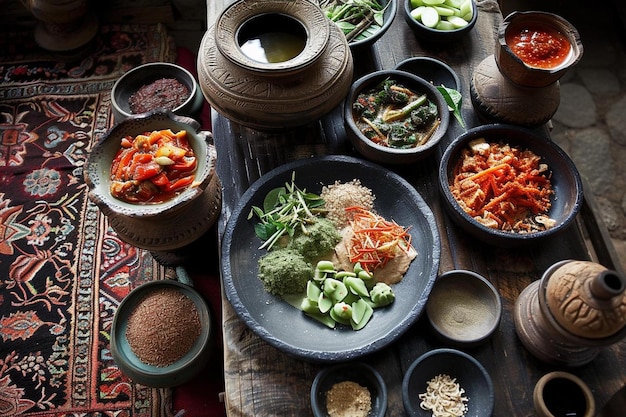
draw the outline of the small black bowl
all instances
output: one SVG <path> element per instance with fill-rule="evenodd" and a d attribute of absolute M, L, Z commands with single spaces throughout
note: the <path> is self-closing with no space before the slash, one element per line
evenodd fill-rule
<path fill-rule="evenodd" d="M 318 373 L 313 382 L 311 389 L 311 406 L 315 417 L 327 417 L 328 413 L 326 405 L 326 395 L 333 385 L 345 381 L 350 381 L 355 382 L 369 390 L 371 398 L 371 409 L 367 417 L 381 417 L 385 416 L 387 405 L 387 390 L 385 382 L 379 372 L 371 366 L 364 363 L 356 362 L 348 362 L 341 364 L 325 368 Z"/>
<path fill-rule="evenodd" d="M 397 8 L 397 0 L 379 0 L 380 4 L 385 8 L 383 15 L 383 24 L 379 30 L 366 38 L 349 42 L 349 46 L 352 51 L 356 51 L 365 47 L 368 47 L 375 43 L 388 29 L 391 25 L 395 17 Z"/>
<path fill-rule="evenodd" d="M 177 80 L 189 90 L 189 97 L 179 106 L 171 110 L 174 114 L 182 116 L 195 117 L 200 113 L 204 99 L 200 87 L 192 74 L 184 68 L 176 64 L 163 62 L 157 62 L 144 64 L 132 69 L 121 76 L 115 83 L 112 89 L 111 94 L 112 109 L 115 121 L 117 123 L 136 114 L 131 111 L 129 101 L 130 97 L 142 87 L 164 78 L 172 78 Z"/>
<path fill-rule="evenodd" d="M 490 417 L 493 411 L 494 403 L 494 390 L 492 381 L 490 376 L 482 364 L 468 354 L 458 350 L 445 348 L 432 350 L 422 355 L 411 364 L 403 378 L 402 389 L 402 397 L 405 410 L 410 417 L 431 417 L 433 412 L 421 408 L 419 394 L 426 392 L 429 381 L 439 374 L 445 374 L 456 380 L 460 387 L 465 390 L 464 396 L 468 398 L 466 417 Z"/>
<path fill-rule="evenodd" d="M 395 70 L 404 71 L 415 75 L 431 83 L 436 87 L 443 85 L 448 88 L 460 91 L 461 85 L 460 79 L 456 73 L 449 65 L 444 62 L 434 58 L 433 57 L 414 57 L 406 59 L 396 65 Z"/>
<path fill-rule="evenodd" d="M 556 144 L 548 138 L 539 135 L 530 130 L 518 126 L 503 124 L 482 125 L 467 131 L 454 140 L 445 151 L 439 165 L 439 186 L 444 202 L 444 206 L 454 222 L 467 232 L 483 242 L 504 247 L 515 247 L 539 242 L 564 230 L 573 222 L 582 205 L 583 199 L 583 187 L 581 177 L 571 158 Z M 557 222 L 554 226 L 542 231 L 519 233 L 490 228 L 480 223 L 466 213 L 456 200 L 449 188 L 453 170 L 460 157 L 462 150 L 468 147 L 469 142 L 482 137 L 488 142 L 501 142 L 532 151 L 541 158 L 541 163 L 546 163 L 551 174 L 551 182 L 554 193 L 551 200 L 552 205 L 547 215 Z"/>
<path fill-rule="evenodd" d="M 476 24 L 478 13 L 475 0 L 472 0 L 472 17 L 466 26 L 453 30 L 441 30 L 428 27 L 415 19 L 411 14 L 413 7 L 410 0 L 404 0 L 404 13 L 406 22 L 416 35 L 424 40 L 438 43 L 458 41 L 469 33 Z"/>
<path fill-rule="evenodd" d="M 433 154 L 448 128 L 450 115 L 446 101 L 438 90 L 429 82 L 415 75 L 404 71 L 390 70 L 381 70 L 365 75 L 354 82 L 346 99 L 344 110 L 344 122 L 348 137 L 357 151 L 366 158 L 374 162 L 385 164 L 409 164 L 423 159 Z M 375 143 L 364 135 L 356 124 L 352 106 L 359 94 L 376 86 L 387 78 L 393 79 L 417 93 L 426 94 L 427 98 L 437 106 L 440 123 L 436 130 L 430 139 L 422 145 L 407 149 L 401 149 L 386 147 Z"/>

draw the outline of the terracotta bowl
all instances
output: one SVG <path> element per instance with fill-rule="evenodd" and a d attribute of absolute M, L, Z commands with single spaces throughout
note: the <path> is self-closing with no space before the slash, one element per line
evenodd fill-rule
<path fill-rule="evenodd" d="M 500 26 L 496 45 L 495 56 L 496 63 L 501 73 L 515 84 L 526 87 L 546 87 L 556 82 L 564 75 L 567 70 L 580 61 L 583 54 L 583 46 L 578 31 L 568 21 L 561 17 L 551 13 L 534 11 L 526 12 L 513 12 L 506 17 Z M 551 28 L 563 34 L 568 40 L 571 46 L 570 54 L 562 64 L 554 68 L 548 69 L 539 68 L 528 65 L 513 52 L 506 42 L 507 34 L 523 29 L 528 25 Z"/>
<path fill-rule="evenodd" d="M 199 373 L 209 361 L 214 341 L 214 330 L 212 326 L 210 311 L 206 302 L 198 292 L 190 286 L 173 280 L 164 280 L 145 283 L 135 289 L 123 299 L 116 311 L 113 321 L 110 346 L 113 359 L 123 373 L 136 382 L 151 387 L 171 387 L 183 384 Z M 200 334 L 187 353 L 176 361 L 166 366 L 155 366 L 144 362 L 133 352 L 126 336 L 129 317 L 135 309 L 142 301 L 144 297 L 161 289 L 175 289 L 192 301 L 198 312 L 201 326 Z M 163 314 L 159 311 L 155 311 L 154 316 L 156 320 Z M 182 321 L 186 317 L 180 317 Z"/>
<path fill-rule="evenodd" d="M 386 32 L 393 22 L 396 14 L 398 0 L 380 0 L 380 4 L 386 7 L 383 16 L 383 24 L 379 30 L 371 35 L 363 39 L 354 40 L 348 43 L 351 50 L 356 51 L 365 47 L 368 47 L 372 45 Z"/>
<path fill-rule="evenodd" d="M 172 110 L 173 113 L 182 116 L 196 117 L 199 113 L 202 107 L 204 99 L 200 88 L 193 75 L 183 67 L 171 63 L 160 62 L 156 63 L 148 63 L 132 69 L 120 77 L 115 83 L 111 91 L 111 99 L 113 114 L 116 122 L 119 122 L 126 118 L 136 115 L 131 111 L 129 103 L 130 97 L 142 87 L 150 84 L 155 81 L 165 78 L 176 79 L 189 90 L 189 96 L 183 103 Z"/>
<path fill-rule="evenodd" d="M 352 381 L 368 389 L 371 399 L 371 410 L 367 415 L 370 417 L 381 417 L 385 416 L 387 405 L 387 390 L 385 382 L 379 372 L 371 366 L 364 363 L 356 362 L 350 362 L 324 368 L 318 373 L 313 382 L 311 389 L 311 406 L 315 417 L 328 417 L 328 412 L 326 402 L 327 394 L 334 384 L 346 381 Z"/>
<path fill-rule="evenodd" d="M 449 110 L 444 98 L 430 82 L 407 72 L 394 70 L 381 70 L 364 76 L 355 81 L 347 97 L 344 109 L 344 122 L 348 137 L 357 151 L 366 158 L 374 162 L 385 164 L 408 164 L 416 162 L 432 155 L 446 132 L 449 124 Z M 433 135 L 425 144 L 411 148 L 405 149 L 391 148 L 374 143 L 361 132 L 355 121 L 355 116 L 352 109 L 352 105 L 360 94 L 376 86 L 387 78 L 392 78 L 417 93 L 426 94 L 428 99 L 437 106 L 440 123 Z"/>
<path fill-rule="evenodd" d="M 440 275 L 437 279 L 428 300 L 426 310 L 429 322 L 436 333 L 444 342 L 456 346 L 463 347 L 476 346 L 486 341 L 498 327 L 502 311 L 502 304 L 499 293 L 489 281 L 475 272 L 463 270 L 453 270 Z"/>
<path fill-rule="evenodd" d="M 553 371 L 542 376 L 536 384 L 533 393 L 533 401 L 538 417 L 569 416 L 594 417 L 596 411 L 595 402 L 592 391 L 585 382 L 578 377 L 568 372 L 560 371 Z"/>
<path fill-rule="evenodd" d="M 138 247 L 155 251 L 166 251 L 180 248 L 191 243 L 204 234 L 217 219 L 221 206 L 221 185 L 215 170 L 216 154 L 213 145 L 208 143 L 210 135 L 199 131 L 199 124 L 192 119 L 176 116 L 170 112 L 158 111 L 144 115 L 130 117 L 117 124 L 98 141 L 91 150 L 83 171 L 84 178 L 89 188 L 89 197 L 107 217 L 112 227 L 123 240 Z M 111 163 L 120 146 L 121 138 L 128 135 L 132 136 L 161 129 L 171 129 L 175 132 L 185 129 L 188 133 L 188 139 L 198 160 L 198 164 L 194 184 L 171 199 L 160 203 L 148 204 L 132 204 L 113 197 L 110 191 L 110 173 Z"/>
<path fill-rule="evenodd" d="M 580 210 L 583 200 L 583 190 L 581 177 L 571 158 L 556 144 L 550 140 L 522 127 L 504 124 L 492 124 L 472 128 L 455 139 L 446 149 L 439 164 L 439 188 L 443 199 L 444 207 L 455 223 L 472 236 L 486 243 L 506 247 L 512 247 L 537 243 L 561 232 L 571 225 Z M 468 148 L 470 141 L 484 137 L 488 142 L 500 141 L 532 151 L 541 157 L 541 163 L 547 164 L 551 174 L 551 182 L 554 193 L 551 199 L 551 207 L 547 215 L 556 222 L 554 226 L 542 231 L 519 233 L 491 228 L 480 223 L 464 211 L 453 195 L 449 187 L 453 174 L 453 170 L 460 157 L 462 150 Z"/>
<path fill-rule="evenodd" d="M 403 0 L 404 13 L 405 19 L 408 25 L 418 37 L 426 41 L 440 43 L 447 43 L 457 41 L 468 35 L 475 25 L 478 17 L 478 12 L 475 1 L 472 1 L 473 14 L 471 19 L 465 27 L 453 30 L 440 30 L 435 28 L 431 28 L 426 26 L 412 16 L 411 12 L 414 8 L 411 3 L 411 0 Z"/>
<path fill-rule="evenodd" d="M 456 379 L 461 388 L 465 390 L 464 394 L 468 399 L 465 417 L 491 417 L 494 406 L 494 390 L 491 378 L 483 365 L 467 353 L 458 350 L 445 348 L 432 350 L 422 355 L 411 364 L 404 376 L 402 386 L 402 395 L 404 407 L 408 415 L 414 417 L 432 417 L 432 411 L 421 409 L 419 394 L 426 392 L 428 383 L 431 379 L 440 374 L 444 374 Z"/>

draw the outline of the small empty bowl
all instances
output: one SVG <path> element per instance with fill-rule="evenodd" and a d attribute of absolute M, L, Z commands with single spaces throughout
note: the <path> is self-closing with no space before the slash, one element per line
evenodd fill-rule
<path fill-rule="evenodd" d="M 336 384 L 347 381 L 356 383 L 368 390 L 371 398 L 371 408 L 367 417 L 384 417 L 387 407 L 387 390 L 385 382 L 379 372 L 371 366 L 360 362 L 347 362 L 341 364 L 328 367 L 321 370 L 314 379 L 311 389 L 311 406 L 315 417 L 326 417 L 329 415 L 327 405 L 327 393 Z"/>
<path fill-rule="evenodd" d="M 458 350 L 445 348 L 432 350 L 422 355 L 411 364 L 403 378 L 402 389 L 402 397 L 405 410 L 410 417 L 429 417 L 433 415 L 432 411 L 420 407 L 421 402 L 420 395 L 427 392 L 428 383 L 438 375 L 447 376 L 454 380 L 465 393 L 461 394 L 467 398 L 466 404 L 467 410 L 463 417 L 490 417 L 493 411 L 494 403 L 494 390 L 491 378 L 483 365 L 470 355 Z"/>
<path fill-rule="evenodd" d="M 423 159 L 433 154 L 448 128 L 450 116 L 447 103 L 439 91 L 429 82 L 417 76 L 407 72 L 394 70 L 380 70 L 364 76 L 354 82 L 346 99 L 344 110 L 344 122 L 348 137 L 357 151 L 366 158 L 374 162 L 385 164 L 409 164 Z M 358 116 L 353 109 L 353 105 L 357 100 L 359 95 L 373 89 L 388 79 L 393 80 L 417 94 L 425 94 L 428 100 L 437 107 L 437 116 L 439 120 L 439 124 L 427 141 L 423 144 L 404 149 L 385 146 L 375 143 L 363 134 L 357 124 Z"/>
<path fill-rule="evenodd" d="M 413 17 L 411 13 L 415 8 L 415 4 L 421 4 L 421 1 L 403 0 L 404 6 L 404 11 L 405 19 L 408 25 L 419 38 L 427 41 L 440 43 L 458 41 L 469 33 L 475 25 L 477 20 L 478 14 L 475 1 L 473 0 L 471 2 L 472 13 L 471 17 L 465 26 L 451 30 L 445 30 L 428 27 Z"/>
<path fill-rule="evenodd" d="M 143 87 L 162 79 L 174 79 L 187 88 L 188 92 L 188 96 L 181 104 L 170 110 L 176 115 L 192 117 L 196 117 L 201 110 L 204 98 L 200 89 L 193 75 L 186 69 L 176 64 L 163 62 L 157 62 L 144 64 L 130 70 L 121 76 L 115 83 L 112 89 L 111 94 L 112 109 L 115 121 L 117 123 L 131 116 L 144 113 L 132 113 L 131 106 L 129 100 L 133 94 Z"/>
<path fill-rule="evenodd" d="M 464 270 L 454 270 L 445 273 L 438 277 L 428 299 L 426 310 L 428 319 L 432 327 L 438 336 L 447 343 L 458 346 L 475 346 L 487 340 L 498 327 L 501 317 L 502 305 L 499 293 L 489 281 L 475 272 Z"/>
<path fill-rule="evenodd" d="M 443 85 L 448 88 L 460 91 L 461 85 L 459 77 L 453 69 L 446 63 L 437 59 L 429 57 L 412 57 L 401 62 L 393 69 L 407 72 L 415 75 L 431 83 L 436 87 Z"/>
<path fill-rule="evenodd" d="M 143 284 L 132 291 L 125 297 L 116 310 L 111 331 L 110 349 L 115 362 L 123 373 L 135 382 L 152 387 L 172 387 L 183 384 L 188 381 L 204 368 L 210 358 L 214 336 L 211 321 L 211 315 L 207 304 L 199 293 L 190 286 L 173 280 L 153 281 Z M 175 290 L 192 301 L 197 311 L 200 325 L 200 333 L 185 354 L 175 361 L 162 361 L 165 366 L 141 359 L 132 349 L 127 336 L 127 331 L 131 315 L 147 296 L 152 295 L 161 290 L 171 290 Z M 152 320 L 163 320 L 164 311 L 154 311 Z M 183 322 L 187 317 L 179 317 Z M 163 348 L 164 352 L 169 349 Z"/>

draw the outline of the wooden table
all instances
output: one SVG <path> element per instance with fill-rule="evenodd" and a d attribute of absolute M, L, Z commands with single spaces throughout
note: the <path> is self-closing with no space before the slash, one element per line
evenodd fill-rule
<path fill-rule="evenodd" d="M 576 223 L 563 234 L 535 247 L 508 250 L 479 243 L 452 225 L 442 208 L 436 185 L 437 157 L 416 167 L 406 168 L 390 167 L 414 185 L 431 207 L 437 220 L 442 245 L 440 273 L 455 269 L 469 269 L 484 275 L 499 289 L 503 303 L 503 315 L 500 327 L 489 343 L 467 351 L 485 366 L 493 379 L 496 391 L 494 417 L 533 416 L 532 391 L 537 379 L 556 367 L 538 361 L 525 350 L 516 335 L 512 317 L 515 301 L 520 292 L 555 262 L 565 259 L 595 260 L 609 268 L 620 269 L 615 252 L 601 223 L 596 220 L 593 201 L 587 199 Z M 310 386 L 317 372 L 326 365 L 306 362 L 288 356 L 261 340 L 240 319 L 223 296 L 223 318 L 226 403 L 228 416 L 312 416 L 309 401 Z M 339 108 L 318 123 L 284 134 L 265 134 L 238 125 L 214 112 L 212 119 L 215 142 L 218 154 L 218 172 L 223 185 L 223 209 L 219 224 L 220 233 L 241 196 L 254 181 L 273 168 L 292 160 L 323 154 L 354 154 L 346 137 Z M 373 47 L 355 54 L 355 78 L 377 69 L 390 69 L 403 59 L 414 56 L 431 56 L 443 60 L 453 67 L 462 81 L 463 115 L 470 128 L 480 124 L 469 101 L 472 71 L 483 59 L 493 53 L 496 32 L 502 17 L 496 0 L 479 0 L 479 15 L 477 25 L 463 41 L 443 46 L 421 44 L 405 23 L 401 5 L 392 26 Z M 364 359 L 379 370 L 388 386 L 389 400 L 387 416 L 405 416 L 401 395 L 401 378 L 412 361 L 426 351 L 442 346 L 431 335 L 423 317 L 396 342 Z M 568 370 L 582 378 L 591 388 L 599 408 L 626 382 L 626 340 L 602 351 L 591 363 L 581 368 Z M 225 5 L 232 1 L 207 1 L 210 27 Z M 454 120 L 439 152 L 463 130 Z"/>

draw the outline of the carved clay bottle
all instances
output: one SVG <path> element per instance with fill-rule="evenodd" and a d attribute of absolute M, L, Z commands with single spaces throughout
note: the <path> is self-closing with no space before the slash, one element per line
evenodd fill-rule
<path fill-rule="evenodd" d="M 341 30 L 327 18 L 318 6 L 309 0 L 238 0 L 225 9 L 212 27 L 208 29 L 200 45 L 198 57 L 198 71 L 199 83 L 206 99 L 214 109 L 229 119 L 247 127 L 260 130 L 282 130 L 307 125 L 328 113 L 343 101 L 352 83 L 353 61 L 349 46 Z"/>
<path fill-rule="evenodd" d="M 517 333 L 525 347 L 536 357 L 546 362 L 566 366 L 581 366 L 593 360 L 602 347 L 610 346 L 626 336 L 626 277 L 595 262 L 568 260 L 556 263 L 546 270 L 541 280 L 533 282 L 519 296 L 516 304 L 514 316 Z"/>

